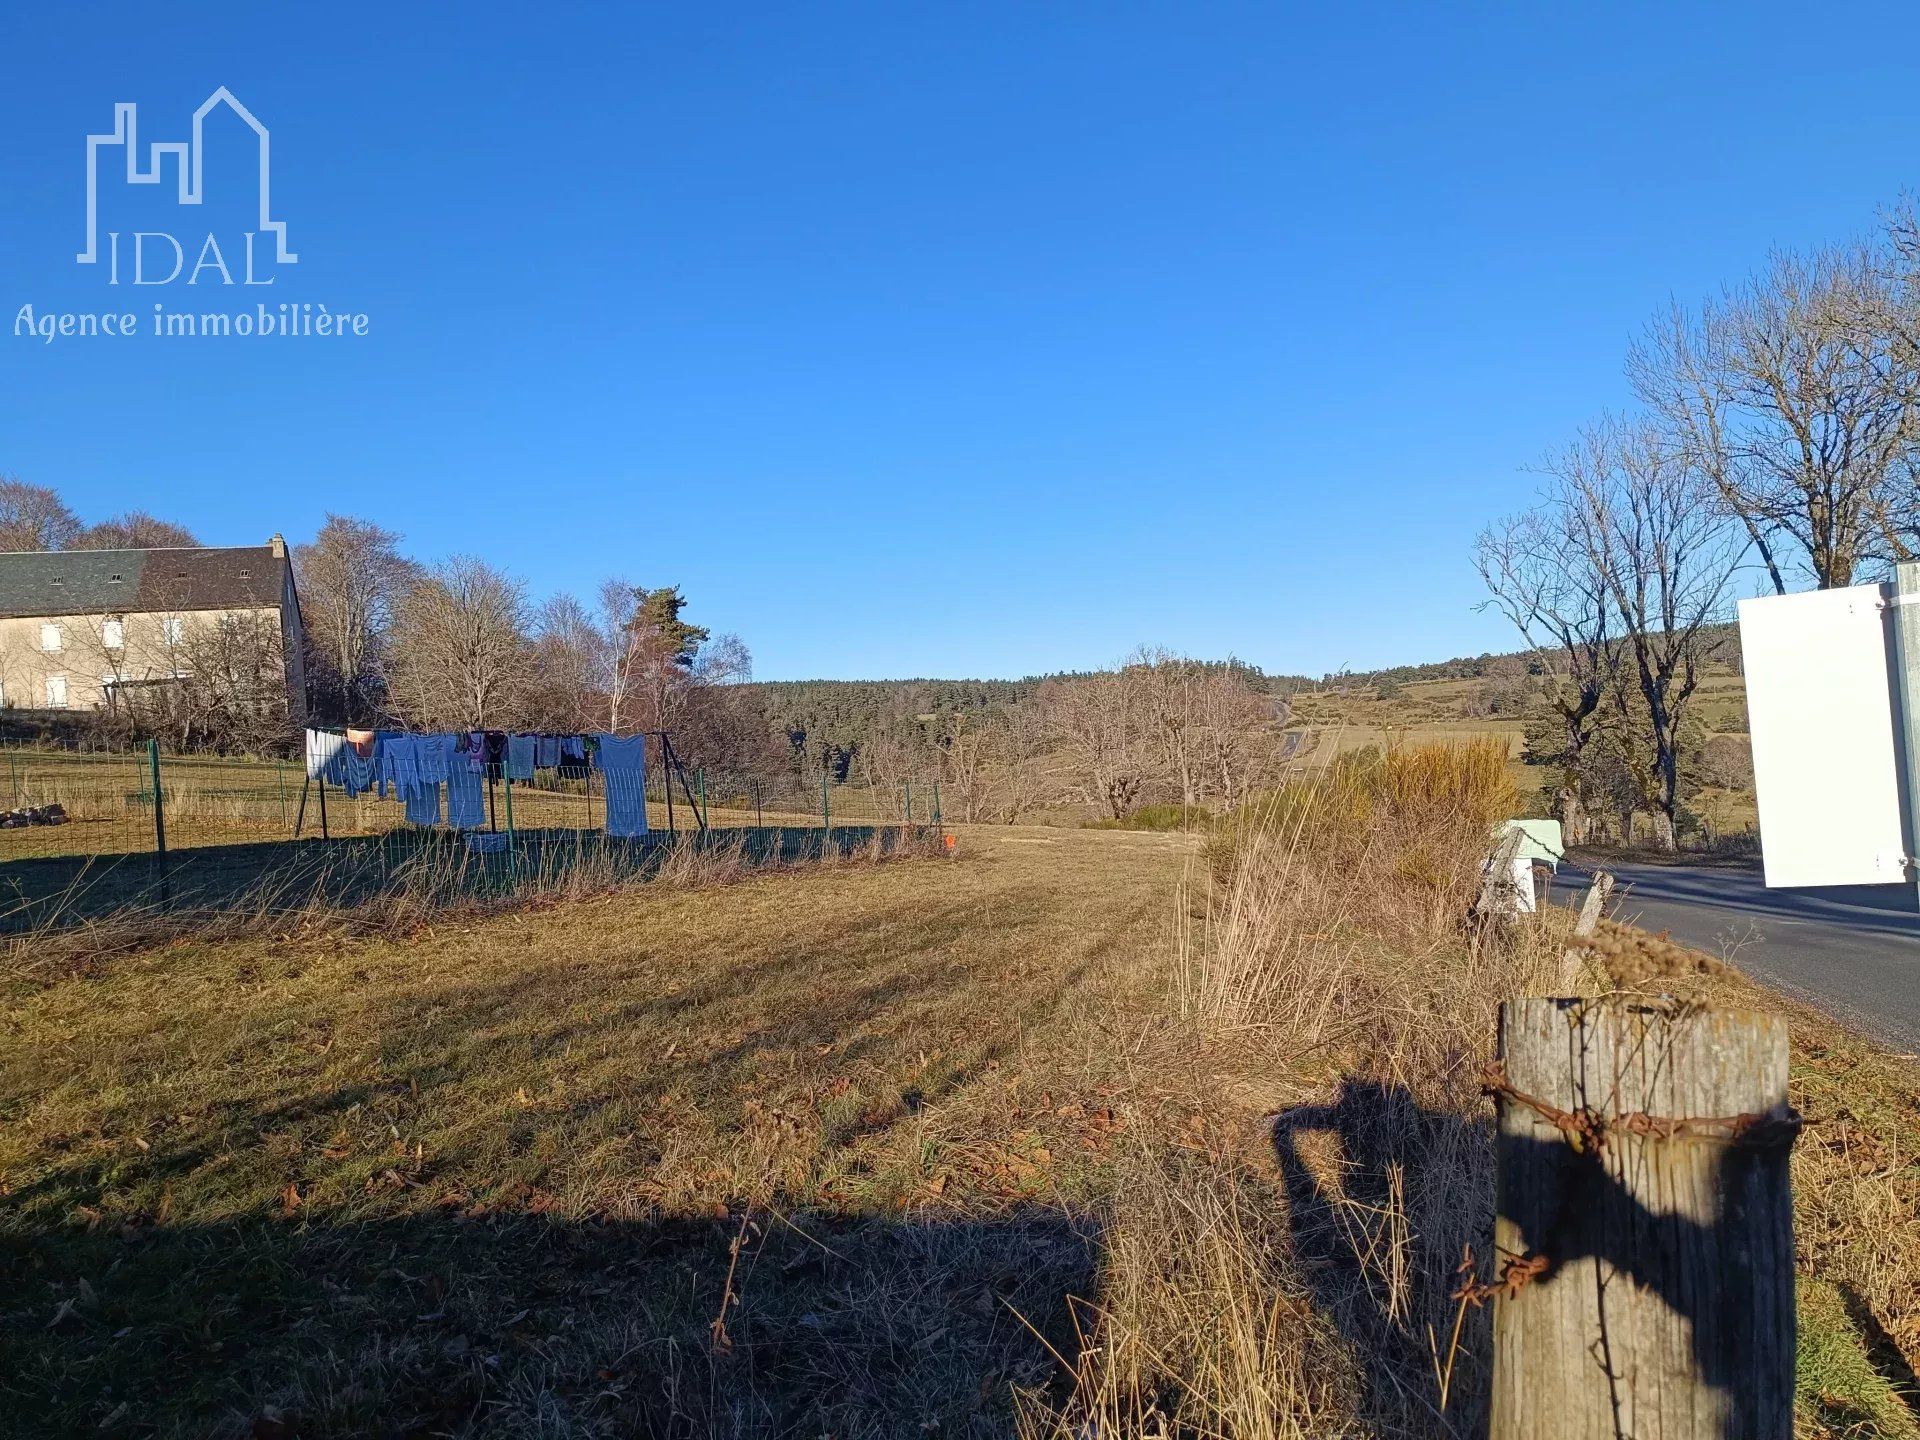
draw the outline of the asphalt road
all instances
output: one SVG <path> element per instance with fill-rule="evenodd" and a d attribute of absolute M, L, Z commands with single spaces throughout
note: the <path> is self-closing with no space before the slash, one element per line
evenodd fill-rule
<path fill-rule="evenodd" d="M 1767 890 L 1758 866 L 1736 868 L 1609 864 L 1621 887 L 1610 912 L 1616 917 L 1733 962 L 1748 974 L 1812 1003 L 1905 1053 L 1920 1053 L 1920 908 L 1912 886 L 1870 886 Z M 1589 878 L 1582 868 L 1568 862 L 1554 885 L 1563 896 L 1583 894 Z"/>

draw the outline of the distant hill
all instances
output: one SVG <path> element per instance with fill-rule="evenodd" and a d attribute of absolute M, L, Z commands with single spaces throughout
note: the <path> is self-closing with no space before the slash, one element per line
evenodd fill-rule
<path fill-rule="evenodd" d="M 1319 689 L 1383 684 L 1410 684 L 1433 681 L 1495 678 L 1512 672 L 1515 666 L 1533 668 L 1534 658 L 1530 651 L 1518 650 L 1368 671 L 1349 671 L 1326 675 L 1320 682 L 1308 682 L 1307 688 Z M 1709 664 L 1740 670 L 1738 626 L 1729 623 L 1705 628 Z"/>

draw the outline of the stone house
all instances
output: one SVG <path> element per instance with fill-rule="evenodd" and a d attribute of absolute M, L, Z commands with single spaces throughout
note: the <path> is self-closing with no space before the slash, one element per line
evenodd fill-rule
<path fill-rule="evenodd" d="M 264 666 L 272 671 L 295 719 L 305 719 L 303 632 L 294 578 L 285 540 L 276 533 L 265 546 L 169 548 L 0 553 L 0 705 L 39 710 L 113 710 L 159 688 L 177 687 L 196 677 L 212 684 Z"/>

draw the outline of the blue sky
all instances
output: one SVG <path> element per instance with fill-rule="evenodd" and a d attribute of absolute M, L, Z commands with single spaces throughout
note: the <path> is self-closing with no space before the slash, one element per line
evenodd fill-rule
<path fill-rule="evenodd" d="M 1010 675 L 1107 663 L 1141 641 L 1306 673 L 1509 647 L 1467 561 L 1473 533 L 1531 492 L 1524 468 L 1595 411 L 1624 402 L 1623 347 L 1667 297 L 1697 298 L 1755 266 L 1770 248 L 1846 238 L 1917 181 L 1920 19 L 1896 6 L 1568 7 L 1268 6 L 298 7 L 9 6 L 0 22 L 0 470 L 58 488 L 85 517 L 144 506 L 224 544 L 309 535 L 329 508 L 378 519 L 424 560 L 474 552 L 523 576 L 535 598 L 616 575 L 685 587 L 696 619 L 746 639 L 762 676 Z M 224 84 L 272 131 L 274 208 L 299 259 L 266 287 L 134 286 L 74 262 L 85 232 L 85 140 L 133 100 L 145 141 L 184 139 L 193 109 Z M 275 340 L 18 336 L 17 313 L 250 309 L 263 298 L 367 314 L 366 335 Z M 208 140 L 207 202 L 184 227 L 248 229 L 250 152 L 231 132 Z M 121 190 L 101 207 L 127 233 L 182 213 L 165 192 Z"/>

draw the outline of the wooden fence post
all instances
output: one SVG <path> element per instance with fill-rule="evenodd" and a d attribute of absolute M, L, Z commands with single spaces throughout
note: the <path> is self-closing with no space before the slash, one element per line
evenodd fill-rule
<path fill-rule="evenodd" d="M 1491 1440 L 1604 1439 L 1658 1435 L 1664 1440 L 1788 1440 L 1792 1433 L 1795 1352 L 1794 1261 L 1788 1156 L 1799 1122 L 1787 1105 L 1788 1031 L 1783 1018 L 1755 1013 L 1701 1011 L 1678 1004 L 1524 998 L 1501 1007 L 1500 1061 L 1488 1075 L 1499 1113 Z"/>
<path fill-rule="evenodd" d="M 1614 885 L 1614 878 L 1608 871 L 1592 871 L 1591 882 L 1584 898 L 1571 933 L 1572 940 L 1563 953 L 1560 983 L 1563 992 L 1569 994 L 1581 993 L 1586 988 L 1583 983 L 1588 964 L 1584 942 L 1594 936 Z"/>

